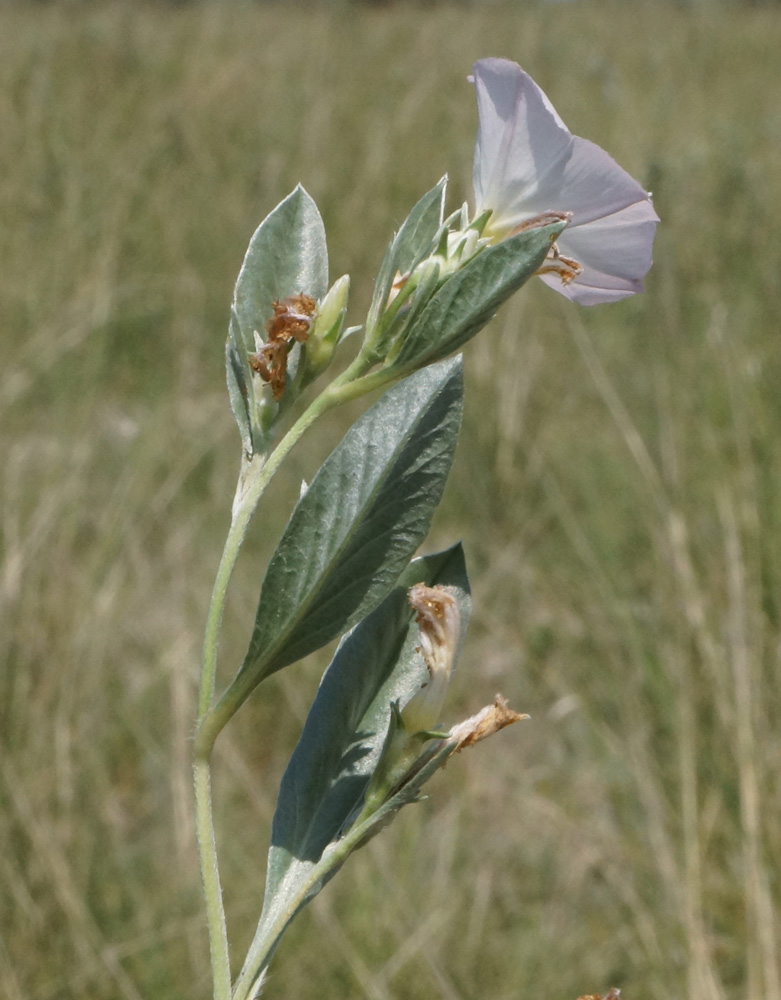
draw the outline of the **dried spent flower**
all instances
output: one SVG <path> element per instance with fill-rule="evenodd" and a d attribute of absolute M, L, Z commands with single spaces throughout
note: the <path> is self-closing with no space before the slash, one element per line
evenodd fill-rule
<path fill-rule="evenodd" d="M 447 738 L 458 741 L 454 753 L 475 744 L 508 726 L 524 719 L 529 719 L 528 715 L 516 713 L 508 707 L 508 702 L 501 694 L 497 694 L 492 705 L 485 707 L 473 716 L 451 728 Z"/>
<path fill-rule="evenodd" d="M 402 711 L 401 715 L 405 729 L 410 733 L 430 730 L 437 724 L 452 672 L 460 641 L 460 612 L 457 597 L 445 586 L 430 587 L 420 582 L 411 588 L 408 595 L 410 603 L 417 613 L 416 621 L 420 629 L 420 649 L 428 670 L 429 678 Z"/>
<path fill-rule="evenodd" d="M 283 340 L 287 341 L 291 339 L 301 342 L 306 341 L 316 308 L 316 300 L 310 296 L 303 293 L 272 302 L 273 316 L 266 324 L 266 330 L 271 341 Z"/>
<path fill-rule="evenodd" d="M 283 396 L 286 388 L 287 358 L 295 342 L 303 342 L 307 340 L 316 310 L 316 300 L 310 296 L 303 293 L 272 302 L 273 315 L 267 322 L 265 326 L 270 341 L 260 345 L 255 353 L 249 355 L 248 361 L 251 368 L 271 387 L 274 400 L 278 402 Z M 260 339 L 256 330 L 256 344 Z"/>

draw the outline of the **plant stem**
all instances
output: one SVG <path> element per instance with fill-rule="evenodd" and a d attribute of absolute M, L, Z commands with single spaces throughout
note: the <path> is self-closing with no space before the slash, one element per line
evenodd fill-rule
<path fill-rule="evenodd" d="M 218 861 L 212 814 L 211 781 L 209 759 L 196 758 L 194 762 L 195 820 L 201 874 L 207 917 L 213 985 L 213 1000 L 231 1000 L 231 979 L 228 937 L 219 874 Z"/>
<path fill-rule="evenodd" d="M 231 984 L 230 961 L 226 919 L 223 904 L 212 810 L 211 779 L 210 767 L 211 745 L 203 746 L 196 740 L 194 766 L 195 822 L 201 875 L 207 916 L 213 984 L 213 1000 L 230 1000 Z M 233 515 L 215 581 L 208 613 L 204 639 L 198 705 L 198 732 L 211 707 L 215 689 L 218 643 L 228 585 L 254 506 L 234 503 Z M 237 499 L 251 467 L 251 461 L 243 467 L 237 492 Z M 264 455 L 254 460 L 264 464 Z"/>
<path fill-rule="evenodd" d="M 289 877 L 292 869 L 288 867 L 284 880 L 286 888 L 281 891 L 279 884 L 271 900 L 267 899 L 245 962 L 234 989 L 233 1000 L 251 1000 L 266 968 L 288 925 L 300 910 L 338 870 L 354 850 L 386 826 L 392 816 L 406 804 L 418 800 L 421 787 L 446 761 L 457 748 L 458 742 L 449 732 L 438 741 L 431 741 L 394 791 L 374 810 L 356 821 L 342 838 L 331 842 L 313 865 L 300 858 L 290 859 L 290 865 L 299 864 L 301 876 Z"/>
<path fill-rule="evenodd" d="M 282 439 L 270 456 L 256 455 L 243 463 L 233 507 L 232 518 L 216 577 L 206 622 L 200 679 L 194 761 L 195 818 L 199 859 L 207 917 L 213 980 L 213 1000 L 231 1000 L 231 982 L 229 947 L 219 871 L 212 805 L 210 763 L 215 739 L 244 699 L 232 698 L 212 707 L 216 682 L 218 645 L 228 587 L 249 523 L 263 493 L 287 454 L 316 419 L 334 406 L 365 394 L 395 379 L 393 375 L 381 370 L 366 376 L 367 360 L 359 357 L 315 399 Z"/>
<path fill-rule="evenodd" d="M 266 487 L 288 453 L 314 421 L 328 410 L 396 380 L 401 373 L 381 369 L 367 375 L 361 374 L 366 362 L 355 363 L 321 393 L 290 429 L 270 456 L 255 467 L 252 460 L 247 464 L 237 492 L 233 517 L 217 576 L 207 620 L 199 701 L 199 718 L 196 737 L 196 756 L 207 760 L 218 734 L 248 695 L 240 685 L 232 684 L 228 694 L 212 709 L 217 663 L 217 648 L 228 583 L 250 520 Z"/>
<path fill-rule="evenodd" d="M 356 825 L 340 840 L 330 845 L 302 882 L 296 886 L 295 893 L 286 899 L 286 905 L 277 912 L 270 921 L 265 922 L 262 917 L 247 955 L 244 967 L 237 981 L 233 994 L 233 1000 L 249 1000 L 258 981 L 268 964 L 289 922 L 319 884 L 344 863 L 347 858 L 365 836 L 375 819 L 371 816 L 360 825 Z"/>

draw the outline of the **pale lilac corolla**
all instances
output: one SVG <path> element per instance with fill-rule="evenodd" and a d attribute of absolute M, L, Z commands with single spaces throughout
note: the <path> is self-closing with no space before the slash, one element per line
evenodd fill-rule
<path fill-rule="evenodd" d="M 652 244 L 658 219 L 649 194 L 598 145 L 570 133 L 542 90 L 515 62 L 493 58 L 476 62 L 471 80 L 476 86 L 479 122 L 473 174 L 477 217 L 492 212 L 482 235 L 496 242 L 550 216 L 567 215 L 569 222 L 539 273 L 543 281 L 572 300 L 584 305 L 616 301 L 643 290 L 643 278 L 652 264 Z"/>

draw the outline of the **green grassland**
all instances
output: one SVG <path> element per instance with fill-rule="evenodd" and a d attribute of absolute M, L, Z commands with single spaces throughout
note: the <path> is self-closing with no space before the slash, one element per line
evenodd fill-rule
<path fill-rule="evenodd" d="M 590 2 L 566 4 L 392 6 L 5 6 L 0 14 L 0 661 L 0 915 L 0 995 L 11 1000 L 196 1000 L 211 992 L 192 829 L 189 758 L 201 631 L 232 498 L 240 446 L 224 387 L 222 352 L 233 282 L 253 227 L 300 180 L 317 199 L 327 224 L 333 274 L 353 275 L 353 321 L 360 321 L 386 241 L 415 199 L 449 171 L 453 206 L 468 197 L 476 113 L 465 77 L 475 58 L 496 54 L 519 60 L 544 87 L 570 128 L 602 144 L 653 192 L 662 221 L 646 295 L 610 307 L 582 310 L 533 281 L 467 349 L 467 417 L 456 466 L 429 547 L 464 539 L 473 580 L 476 615 L 447 710 L 448 723 L 480 708 L 499 690 L 533 718 L 452 762 L 430 787 L 432 795 L 356 856 L 299 920 L 278 955 L 264 996 L 305 1000 L 567 1000 L 616 985 L 627 1000 L 781 1000 L 781 208 L 781 9 Z M 215 778 L 227 907 L 238 962 L 258 911 L 275 788 L 325 661 L 316 657 L 269 680 L 219 742 Z M 264 562 L 298 489 L 347 426 L 342 412 L 298 448 L 255 523 L 232 590 L 221 653 L 225 678 L 242 657 Z"/>

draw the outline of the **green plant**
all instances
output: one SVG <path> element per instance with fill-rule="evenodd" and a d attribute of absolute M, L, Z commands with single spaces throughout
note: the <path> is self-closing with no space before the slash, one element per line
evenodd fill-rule
<path fill-rule="evenodd" d="M 478 713 L 445 731 L 439 728 L 443 700 L 471 611 L 469 583 L 461 547 L 414 559 L 439 501 L 454 457 L 463 406 L 461 347 L 488 323 L 498 307 L 535 274 L 584 305 L 619 299 L 640 290 L 649 262 L 656 218 L 648 194 L 598 147 L 569 133 L 540 89 L 516 64 L 482 59 L 474 71 L 481 121 L 475 160 L 475 212 L 464 207 L 445 217 L 445 178 L 420 199 L 388 247 L 364 326 L 345 329 L 349 281 L 342 277 L 329 289 L 325 230 L 314 200 L 299 186 L 261 223 L 249 246 L 236 286 L 226 351 L 228 390 L 242 442 L 241 464 L 229 530 L 207 617 L 195 742 L 196 821 L 209 928 L 215 1000 L 250 1000 L 258 994 L 272 956 L 289 923 L 338 871 L 351 853 L 381 831 L 405 805 L 418 800 L 423 784 L 454 754 L 520 719 L 501 695 Z M 265 678 L 341 636 L 281 784 L 273 826 L 262 912 L 240 974 L 232 980 L 211 803 L 211 756 L 218 735 Z M 301 495 L 266 570 L 246 655 L 234 678 L 215 701 L 218 642 L 228 584 L 250 521 L 270 481 L 301 436 L 327 411 L 381 388 L 386 393 L 354 423 Z M 336 349 L 353 332 L 364 336 L 354 360 L 295 415 L 304 390 L 329 371 Z"/>

